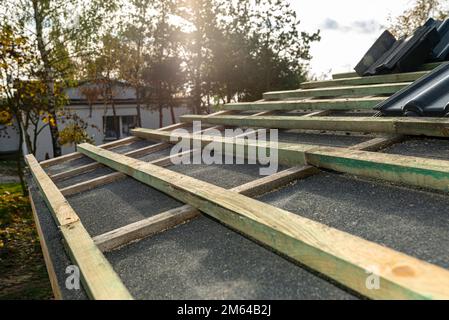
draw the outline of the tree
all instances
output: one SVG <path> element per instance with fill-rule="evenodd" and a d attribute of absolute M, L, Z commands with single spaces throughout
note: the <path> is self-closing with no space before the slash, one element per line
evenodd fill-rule
<path fill-rule="evenodd" d="M 120 67 L 123 46 L 119 38 L 110 32 L 104 35 L 101 39 L 101 46 L 97 50 L 96 54 L 92 55 L 90 59 L 86 59 L 84 66 L 84 72 L 83 76 L 88 82 L 94 86 L 94 91 L 90 92 L 83 91 L 87 96 L 88 100 L 97 97 L 102 97 L 104 104 L 106 114 L 109 104 L 112 108 L 114 129 L 117 140 L 120 138 L 120 127 L 115 102 L 115 98 L 118 93 L 116 90 L 120 73 Z"/>
<path fill-rule="evenodd" d="M 448 2 L 444 0 L 415 0 L 415 1 L 412 7 L 406 10 L 399 17 L 392 19 L 391 17 L 389 20 L 391 25 L 389 29 L 398 38 L 410 35 L 412 34 L 414 30 L 423 25 L 429 18 L 444 19 L 448 16 L 446 8 Z"/>
<path fill-rule="evenodd" d="M 120 77 L 125 80 L 134 88 L 136 97 L 137 126 L 142 126 L 141 115 L 141 105 L 143 101 L 145 92 L 143 74 L 146 62 L 145 57 L 148 53 L 149 48 L 152 46 L 152 36 L 155 26 L 154 20 L 156 19 L 154 11 L 155 1 L 149 0 L 132 0 L 128 2 L 131 7 L 126 15 L 122 19 L 122 24 L 119 25 L 119 34 L 122 45 L 122 52 L 120 64 Z"/>
<path fill-rule="evenodd" d="M 145 56 L 146 66 L 143 72 L 143 78 L 147 88 L 148 88 L 146 98 L 148 105 L 156 102 L 159 113 L 159 126 L 163 127 L 163 108 L 170 108 L 172 123 L 176 122 L 173 103 L 173 96 L 182 91 L 186 80 L 184 71 L 180 68 L 183 61 L 180 57 L 182 46 L 182 32 L 179 26 L 172 24 L 169 20 L 170 16 L 176 13 L 177 4 L 174 0 L 156 2 L 155 8 L 158 10 L 158 13 L 152 35 L 152 42 L 151 49 Z"/>
<path fill-rule="evenodd" d="M 75 149 L 77 144 L 84 143 L 93 143 L 93 139 L 88 135 L 87 130 L 89 126 L 87 122 L 80 118 L 75 114 L 68 120 L 70 121 L 61 131 L 59 137 L 59 143 L 62 145 L 75 145 Z"/>
<path fill-rule="evenodd" d="M 191 91 L 192 101 L 193 107 L 196 113 L 201 113 L 204 108 L 204 88 L 205 82 L 208 77 L 208 67 L 211 63 L 211 53 L 210 49 L 211 39 L 210 35 L 217 29 L 217 8 L 216 1 L 210 0 L 187 0 L 179 2 L 177 14 L 188 22 L 190 31 L 185 32 L 184 41 L 187 75 Z"/>
<path fill-rule="evenodd" d="M 193 89 L 194 103 L 198 105 L 210 100 L 210 96 L 217 96 L 226 102 L 233 100 L 256 100 L 261 98 L 263 92 L 273 90 L 291 89 L 297 87 L 305 78 L 307 69 L 304 63 L 311 59 L 310 52 L 310 44 L 320 39 L 319 32 L 310 34 L 299 31 L 299 21 L 294 10 L 290 8 L 290 4 L 280 0 L 243 0 L 223 2 L 207 0 L 186 1 L 188 10 L 184 10 L 184 17 L 191 22 L 193 29 L 190 33 L 188 49 L 190 53 L 188 61 L 189 75 Z"/>
<path fill-rule="evenodd" d="M 20 100 L 22 94 L 34 94 L 34 92 L 25 92 L 17 90 L 18 80 L 28 73 L 34 59 L 29 46 L 28 38 L 12 25 L 4 23 L 0 24 L 0 112 L 2 116 L 2 122 L 0 125 L 12 125 L 14 120 L 17 127 L 19 138 L 19 151 L 17 155 L 17 170 L 24 194 L 26 194 L 26 189 L 23 176 L 22 159 L 22 154 L 23 138 L 26 133 L 24 130 L 24 118 L 22 113 Z"/>
<path fill-rule="evenodd" d="M 38 53 L 35 68 L 34 76 L 41 81 L 45 88 L 44 99 L 48 109 L 49 122 L 54 156 L 61 156 L 61 148 L 59 142 L 59 134 L 57 118 L 57 112 L 64 106 L 57 103 L 64 100 L 59 98 L 57 94 L 63 94 L 62 90 L 57 91 L 55 86 L 61 86 L 68 80 L 72 79 L 75 73 L 77 61 L 91 54 L 98 31 L 102 24 L 105 13 L 115 8 L 115 1 L 87 0 L 5 0 L 4 8 L 5 14 L 5 19 L 30 35 L 30 40 L 33 45 L 33 49 Z"/>

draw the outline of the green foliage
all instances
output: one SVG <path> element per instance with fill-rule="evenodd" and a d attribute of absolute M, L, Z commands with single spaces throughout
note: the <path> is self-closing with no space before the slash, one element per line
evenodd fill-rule
<path fill-rule="evenodd" d="M 310 34 L 300 31 L 298 18 L 288 2 L 277 0 L 242 0 L 230 1 L 208 0 L 160 0 L 156 1 L 142 0 L 121 2 L 126 10 L 119 11 L 114 20 L 119 22 L 107 28 L 97 52 L 87 60 L 82 69 L 84 76 L 89 79 L 125 79 L 136 89 L 138 100 L 148 106 L 155 103 L 161 108 L 170 105 L 175 96 L 191 95 L 195 112 L 209 111 L 212 105 L 233 100 L 252 100 L 259 99 L 264 91 L 290 89 L 296 88 L 307 77 L 307 62 L 311 59 L 310 52 L 311 43 L 320 39 L 319 32 Z"/>

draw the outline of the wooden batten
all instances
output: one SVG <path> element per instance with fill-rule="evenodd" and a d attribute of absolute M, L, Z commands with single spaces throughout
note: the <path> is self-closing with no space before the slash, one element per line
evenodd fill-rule
<path fill-rule="evenodd" d="M 323 88 L 343 86 L 367 85 L 376 84 L 396 83 L 399 82 L 412 82 L 428 74 L 428 71 L 417 71 L 419 72 L 398 73 L 396 74 L 378 75 L 366 77 L 357 77 L 359 76 L 330 80 L 318 81 L 304 82 L 300 84 L 301 89 L 306 89 Z"/>
<path fill-rule="evenodd" d="M 449 161 L 443 160 L 370 152 L 337 147 L 329 147 L 314 145 L 269 142 L 261 145 L 256 141 L 217 137 L 162 133 L 149 129 L 135 129 L 132 133 L 142 138 L 158 139 L 173 143 L 182 139 L 192 142 L 196 141 L 205 146 L 211 142 L 221 143 L 224 152 L 235 152 L 236 147 L 244 148 L 246 156 L 249 148 L 266 148 L 273 152 L 277 151 L 279 163 L 290 166 L 305 165 L 309 164 L 317 167 L 367 177 L 432 189 L 445 191 L 449 191 Z"/>
<path fill-rule="evenodd" d="M 177 226 L 197 217 L 200 213 L 197 209 L 189 205 L 179 207 L 125 226 L 95 237 L 94 241 L 102 251 L 109 251 L 117 248 L 132 242 L 152 235 Z M 258 196 L 283 186 L 297 179 L 304 178 L 319 172 L 316 168 L 308 166 L 287 169 L 269 176 L 261 178 L 234 188 L 229 190 L 251 197 Z"/>
<path fill-rule="evenodd" d="M 449 271 L 379 245 L 278 208 L 199 180 L 100 148 L 84 143 L 79 148 L 83 154 L 112 168 L 127 174 L 138 180 L 155 188 L 207 214 L 252 238 L 338 282 L 347 287 L 367 297 L 381 299 L 449 299 Z M 366 285 L 367 270 L 375 270 L 380 280 L 380 289 L 371 291 Z"/>
<path fill-rule="evenodd" d="M 92 299 L 133 299 L 124 285 L 107 260 L 96 246 L 73 209 L 39 164 L 33 155 L 27 155 L 25 158 L 42 196 L 60 229 L 73 263 L 79 267 L 84 289 Z"/>
<path fill-rule="evenodd" d="M 286 100 L 284 101 L 273 101 L 251 102 L 226 104 L 224 108 L 228 110 L 243 111 L 255 111 L 253 110 L 262 111 L 277 111 L 312 110 L 338 110 L 342 111 L 349 110 L 371 110 L 378 104 L 384 101 L 385 97 L 367 97 L 365 98 L 343 98 L 321 99 Z"/>
<path fill-rule="evenodd" d="M 408 118 L 362 117 L 335 117 L 327 116 L 315 117 L 293 116 L 261 116 L 257 117 L 237 116 L 219 116 L 206 118 L 198 115 L 185 115 L 181 117 L 184 122 L 201 121 L 211 124 L 216 124 L 232 126 L 265 128 L 294 129 L 315 130 L 363 132 L 391 134 L 406 135 L 421 135 L 433 137 L 449 137 L 449 120 L 445 118 Z"/>
<path fill-rule="evenodd" d="M 291 98 L 321 97 L 356 96 L 389 95 L 395 93 L 411 84 L 410 82 L 400 82 L 402 83 L 384 84 L 377 84 L 361 86 L 345 86 L 329 88 L 305 89 L 282 91 L 268 92 L 263 94 L 264 100 L 275 100 Z"/>
<path fill-rule="evenodd" d="M 45 168 L 51 166 L 65 162 L 83 157 L 83 155 L 82 154 L 78 152 L 74 152 L 69 154 L 54 158 L 46 160 L 40 162 L 41 167 Z M 100 145 L 99 147 L 105 148 L 106 149 L 110 149 L 123 145 L 129 144 L 139 140 L 138 138 L 134 137 L 131 136 L 120 140 L 114 141 Z"/>

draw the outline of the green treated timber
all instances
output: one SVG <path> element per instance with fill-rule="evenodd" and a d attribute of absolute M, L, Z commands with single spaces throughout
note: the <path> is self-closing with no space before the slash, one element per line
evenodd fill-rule
<path fill-rule="evenodd" d="M 363 96 L 384 95 L 391 95 L 408 86 L 411 82 L 400 82 L 402 83 L 384 84 L 379 84 L 355 86 L 347 86 L 328 88 L 307 89 L 303 89 L 283 91 L 277 91 L 264 93 L 263 96 L 265 100 L 274 100 L 294 98 L 321 97 Z"/>
<path fill-rule="evenodd" d="M 40 191 L 65 241 L 66 247 L 73 263 L 78 266 L 83 284 L 83 286 L 90 298 L 100 300 L 128 300 L 133 298 L 124 285 L 107 260 L 95 244 L 73 209 L 52 181 L 39 164 L 33 155 L 26 155 L 25 159 Z"/>
<path fill-rule="evenodd" d="M 389 154 L 384 154 L 373 152 L 353 150 L 347 148 L 329 147 L 314 145 L 296 144 L 266 141 L 266 147 L 269 152 L 278 152 L 278 163 L 290 166 L 309 165 L 341 172 L 415 186 L 449 192 L 449 161 Z M 195 142 L 204 146 L 212 142 L 221 145 L 225 153 L 235 153 L 236 149 L 244 150 L 246 157 L 249 150 L 257 150 L 265 147 L 252 140 L 216 137 L 203 135 L 194 135 L 182 133 L 163 133 L 153 130 L 140 128 L 132 130 L 133 135 L 146 139 L 165 141 L 172 143 L 183 141 Z"/>
<path fill-rule="evenodd" d="M 394 74 L 380 75 L 365 77 L 360 77 L 346 78 L 333 80 L 317 81 L 307 82 L 301 83 L 300 88 L 305 89 L 324 88 L 329 87 L 348 86 L 361 85 L 378 84 L 389 83 L 408 82 L 412 82 L 428 74 L 428 71 L 421 71 L 419 72 L 414 72 Z"/>
<path fill-rule="evenodd" d="M 256 117 L 240 116 L 216 116 L 208 117 L 197 115 L 185 115 L 181 117 L 181 121 L 185 122 L 200 121 L 211 124 L 244 127 L 267 128 L 292 129 L 317 130 L 337 131 L 368 132 L 407 135 L 420 135 L 436 137 L 449 137 L 449 119 L 443 118 L 404 118 L 362 117 L 333 117 L 329 116 L 315 117 L 287 116 L 260 116 Z"/>
<path fill-rule="evenodd" d="M 190 205 L 255 240 L 318 272 L 367 297 L 375 299 L 449 299 L 449 272 L 439 267 L 319 223 L 292 213 L 211 184 L 156 166 L 87 144 L 81 144 L 78 149 L 85 155 L 156 189 L 167 194 L 176 199 Z M 379 289 L 371 290 L 366 286 L 369 270 L 374 270 L 381 281 Z"/>
<path fill-rule="evenodd" d="M 424 64 L 418 67 L 417 67 L 415 71 L 419 72 L 420 71 L 430 71 L 434 69 L 442 64 L 442 62 L 433 62 L 435 63 L 430 63 Z M 347 72 L 343 73 L 337 73 L 332 75 L 332 78 L 335 79 L 340 79 L 347 78 L 358 77 L 358 74 L 355 72 Z"/>
<path fill-rule="evenodd" d="M 430 63 L 424 64 L 417 68 L 417 71 L 429 71 L 434 69 L 441 65 L 442 63 L 446 63 L 444 62 L 432 62 L 434 63 Z"/>
<path fill-rule="evenodd" d="M 238 103 L 227 104 L 223 107 L 227 110 L 244 111 L 280 111 L 303 110 L 342 110 L 340 111 L 349 110 L 372 110 L 374 106 L 384 101 L 386 98 L 378 97 L 371 98 L 350 98 L 328 99 L 305 100 L 289 101 L 266 101 L 260 102 Z"/>
<path fill-rule="evenodd" d="M 338 79 L 349 78 L 358 77 L 359 75 L 355 72 L 346 72 L 342 73 L 337 73 L 332 75 L 333 80 L 334 79 Z"/>

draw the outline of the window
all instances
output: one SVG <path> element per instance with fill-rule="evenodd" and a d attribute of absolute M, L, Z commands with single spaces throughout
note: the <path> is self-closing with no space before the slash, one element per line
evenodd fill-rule
<path fill-rule="evenodd" d="M 126 137 L 131 135 L 131 134 L 130 130 L 136 128 L 137 124 L 137 116 L 123 116 L 121 117 L 122 129 L 122 135 Z"/>
<path fill-rule="evenodd" d="M 106 140 L 117 139 L 117 132 L 119 129 L 119 117 L 108 116 L 104 116 L 106 117 L 103 117 L 103 125 L 104 139 Z"/>
<path fill-rule="evenodd" d="M 137 116 L 134 115 L 130 116 L 118 116 L 114 118 L 113 116 L 103 116 L 103 124 L 104 140 L 113 140 L 118 139 L 122 137 L 126 137 L 131 135 L 131 129 L 134 129 L 137 125 Z M 118 131 L 121 136 L 117 137 L 117 131 Z"/>

